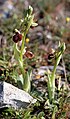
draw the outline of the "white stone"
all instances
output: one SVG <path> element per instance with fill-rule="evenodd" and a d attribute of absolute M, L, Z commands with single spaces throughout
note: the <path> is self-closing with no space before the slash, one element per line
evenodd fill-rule
<path fill-rule="evenodd" d="M 36 101 L 36 99 L 35 99 L 26 92 L 20 89 L 19 89 L 11 84 L 4 82 L 0 82 L 0 108 L 2 108 L 2 106 L 10 106 L 16 108 L 23 108 L 27 107 L 30 103 L 35 103 Z"/>

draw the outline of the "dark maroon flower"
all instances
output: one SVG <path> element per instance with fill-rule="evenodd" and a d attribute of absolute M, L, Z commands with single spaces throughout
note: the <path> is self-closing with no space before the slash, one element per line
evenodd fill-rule
<path fill-rule="evenodd" d="M 13 40 L 16 44 L 17 42 L 22 40 L 22 34 L 18 32 L 16 32 L 13 36 Z"/>
<path fill-rule="evenodd" d="M 34 58 L 34 54 L 32 52 L 28 51 L 26 51 L 24 55 L 28 58 L 30 59 Z"/>

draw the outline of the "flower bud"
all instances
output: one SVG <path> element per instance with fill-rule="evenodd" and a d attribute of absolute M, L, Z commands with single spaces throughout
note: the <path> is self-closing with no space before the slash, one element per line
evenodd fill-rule
<path fill-rule="evenodd" d="M 28 9 L 28 14 L 31 15 L 33 11 L 33 9 L 30 5 Z"/>

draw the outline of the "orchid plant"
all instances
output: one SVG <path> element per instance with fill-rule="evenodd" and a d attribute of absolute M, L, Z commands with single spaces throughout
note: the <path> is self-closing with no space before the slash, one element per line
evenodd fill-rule
<path fill-rule="evenodd" d="M 56 74 L 56 69 L 59 63 L 63 53 L 64 53 L 65 49 L 65 43 L 61 43 L 61 45 L 59 42 L 59 45 L 57 49 L 54 53 L 55 61 L 54 67 L 52 72 L 49 71 L 47 75 L 48 75 L 48 80 L 47 84 L 48 90 L 48 94 L 49 100 L 48 101 L 48 105 L 51 107 L 50 105 L 54 105 L 52 106 L 53 108 L 52 119 L 55 119 L 55 113 L 57 109 L 57 104 L 56 103 L 57 101 L 55 99 L 55 88 L 56 90 L 55 81 L 56 76 L 55 72 Z M 60 87 L 60 84 L 58 84 L 58 87 Z M 59 81 L 59 83 L 60 83 L 60 82 Z M 60 91 L 60 88 L 59 89 Z"/>
<path fill-rule="evenodd" d="M 20 87 L 21 88 L 27 92 L 30 91 L 31 79 L 31 71 L 25 71 L 25 69 L 24 56 L 30 59 L 34 57 L 33 53 L 29 51 L 26 50 L 25 42 L 27 33 L 28 33 L 30 27 L 33 26 L 33 27 L 38 25 L 37 24 L 37 23 L 34 22 L 34 15 L 32 14 L 33 12 L 33 8 L 30 6 L 29 6 L 25 13 L 24 18 L 25 19 L 21 19 L 20 24 L 20 29 L 19 30 L 15 29 L 15 34 L 13 36 L 13 41 L 15 42 L 14 45 L 14 56 L 18 63 L 20 71 L 21 71 L 21 75 L 18 75 L 17 78 L 17 82 L 22 82 L 21 83 L 21 84 Z M 21 42 L 21 46 L 19 48 L 19 42 Z M 19 84 L 20 84 L 20 83 L 17 83 Z"/>
<path fill-rule="evenodd" d="M 52 73 L 50 73 L 50 75 L 48 71 L 48 87 L 49 98 L 50 102 L 52 102 L 55 96 L 55 78 L 56 74 L 55 76 L 56 70 L 56 69 L 59 63 L 63 53 L 65 49 L 65 43 L 60 44 L 59 42 L 59 46 L 55 53 L 55 62 L 54 67 Z"/>

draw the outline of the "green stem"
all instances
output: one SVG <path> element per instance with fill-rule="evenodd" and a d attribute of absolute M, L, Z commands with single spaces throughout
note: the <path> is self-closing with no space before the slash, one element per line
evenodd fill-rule
<path fill-rule="evenodd" d="M 20 51 L 20 58 L 19 62 L 21 71 L 23 76 L 23 79 L 25 79 L 25 70 L 24 65 L 23 54 L 24 56 L 23 52 L 25 48 L 25 41 L 26 35 L 31 25 L 32 21 L 32 20 L 31 18 L 26 29 L 23 35 L 22 43 Z"/>
<path fill-rule="evenodd" d="M 22 60 L 22 58 L 23 54 L 22 56 L 23 52 L 25 43 L 25 38 L 28 31 L 32 23 L 32 17 L 29 22 L 27 27 L 23 36 L 21 49 L 20 57 Z"/>
<path fill-rule="evenodd" d="M 25 46 L 25 40 L 26 34 L 24 34 L 22 41 L 22 43 L 20 53 L 20 58 L 19 63 L 20 61 L 21 71 L 24 78 L 25 73 L 24 66 L 23 53 L 23 51 L 25 47 L 24 44 Z"/>
<path fill-rule="evenodd" d="M 20 52 L 21 50 L 20 55 L 20 59 L 22 60 L 24 47 L 25 43 L 25 39 L 26 35 L 25 33 L 23 36 L 21 48 Z"/>
<path fill-rule="evenodd" d="M 52 99 L 54 99 L 55 91 L 55 75 L 56 69 L 60 61 L 62 55 L 60 54 L 57 58 L 52 72 L 51 78 L 52 90 Z"/>
<path fill-rule="evenodd" d="M 21 48 L 20 53 L 20 59 L 21 67 L 21 71 L 23 75 L 23 79 L 25 74 L 24 67 L 24 62 L 23 57 L 23 53 L 25 46 L 25 40 L 27 32 L 29 29 L 31 25 L 31 19 L 29 23 L 23 36 Z"/>
<path fill-rule="evenodd" d="M 52 84 L 54 79 L 55 81 L 55 74 L 58 63 L 58 59 L 57 58 L 52 72 L 51 78 L 51 82 Z"/>
<path fill-rule="evenodd" d="M 57 58 L 55 65 L 54 64 L 54 68 L 52 72 L 51 78 L 52 90 L 52 99 L 54 99 L 54 94 L 55 96 L 54 92 L 55 94 L 55 74 L 56 70 L 58 63 L 57 65 L 58 60 Z"/>

